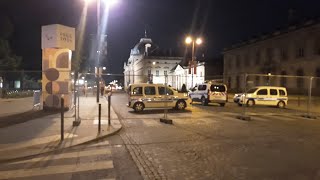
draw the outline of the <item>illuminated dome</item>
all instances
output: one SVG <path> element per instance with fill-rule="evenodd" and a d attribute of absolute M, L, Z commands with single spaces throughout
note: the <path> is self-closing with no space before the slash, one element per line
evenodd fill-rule
<path fill-rule="evenodd" d="M 153 41 L 149 38 L 141 38 L 139 43 L 136 44 L 132 50 L 131 48 L 131 55 L 146 55 L 146 49 L 148 49 L 147 52 L 149 53 L 153 51 L 158 48 L 158 46 L 152 42 Z"/>

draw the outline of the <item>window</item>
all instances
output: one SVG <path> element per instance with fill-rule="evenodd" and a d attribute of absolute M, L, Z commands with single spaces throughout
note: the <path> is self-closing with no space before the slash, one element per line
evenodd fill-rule
<path fill-rule="evenodd" d="M 159 70 L 156 70 L 156 76 L 159 77 Z"/>
<path fill-rule="evenodd" d="M 151 73 L 151 70 L 148 70 L 148 75 L 152 74 Z"/>
<path fill-rule="evenodd" d="M 317 67 L 315 76 L 317 77 L 316 80 L 316 87 L 320 87 L 320 68 L 318 68 Z"/>
<path fill-rule="evenodd" d="M 258 95 L 268 95 L 267 89 L 262 89 L 258 91 L 257 94 Z"/>
<path fill-rule="evenodd" d="M 318 37 L 315 42 L 315 45 L 314 52 L 316 55 L 320 55 L 320 37 Z"/>
<path fill-rule="evenodd" d="M 255 55 L 255 65 L 259 65 L 260 63 L 260 51 L 257 51 Z"/>
<path fill-rule="evenodd" d="M 285 77 L 281 77 L 280 82 L 281 86 L 285 87 L 287 84 L 287 78 Z M 281 74 L 282 75 L 284 76 L 287 75 L 286 71 L 282 71 Z"/>
<path fill-rule="evenodd" d="M 248 55 L 247 52 L 244 56 L 244 60 L 245 66 L 249 66 L 250 64 L 250 60 Z"/>
<path fill-rule="evenodd" d="M 167 71 L 165 69 L 164 74 L 165 75 L 167 75 Z"/>
<path fill-rule="evenodd" d="M 270 95 L 278 95 L 278 93 L 277 89 L 270 89 Z"/>
<path fill-rule="evenodd" d="M 286 94 L 284 90 L 279 90 L 280 97 L 281 96 L 286 96 Z"/>
<path fill-rule="evenodd" d="M 255 81 L 256 83 L 254 84 L 259 85 L 260 83 L 260 76 L 255 76 Z"/>
<path fill-rule="evenodd" d="M 198 88 L 198 90 L 206 90 L 207 86 L 205 85 L 199 85 Z"/>
<path fill-rule="evenodd" d="M 150 87 L 146 87 L 144 88 L 145 92 L 145 95 L 155 95 L 156 93 L 155 87 L 153 86 L 148 86 Z"/>
<path fill-rule="evenodd" d="M 225 86 L 221 85 L 211 85 L 210 88 L 211 91 L 220 92 L 225 92 L 226 91 Z"/>
<path fill-rule="evenodd" d="M 298 49 L 297 47 L 296 53 L 296 57 L 299 58 L 304 57 L 304 48 L 300 47 Z"/>
<path fill-rule="evenodd" d="M 236 58 L 236 66 L 239 67 L 241 66 L 241 62 L 240 55 L 237 55 Z"/>
<path fill-rule="evenodd" d="M 174 94 L 172 90 L 168 88 L 162 87 L 158 87 L 159 95 L 167 95 L 165 94 L 169 95 L 173 95 Z"/>
<path fill-rule="evenodd" d="M 299 88 L 303 88 L 304 86 L 304 78 L 302 77 L 298 77 L 297 80 L 297 87 Z M 302 69 L 298 69 L 297 72 L 297 76 L 304 76 L 304 73 Z"/>
<path fill-rule="evenodd" d="M 267 60 L 268 62 L 272 62 L 273 61 L 274 53 L 273 48 L 267 48 Z"/>
<path fill-rule="evenodd" d="M 132 95 L 142 95 L 142 87 L 135 87 L 132 92 Z"/>
<path fill-rule="evenodd" d="M 288 58 L 287 49 L 285 48 L 281 48 L 280 51 L 281 60 L 287 60 Z"/>
<path fill-rule="evenodd" d="M 236 88 L 240 89 L 240 77 L 238 75 L 236 78 Z"/>

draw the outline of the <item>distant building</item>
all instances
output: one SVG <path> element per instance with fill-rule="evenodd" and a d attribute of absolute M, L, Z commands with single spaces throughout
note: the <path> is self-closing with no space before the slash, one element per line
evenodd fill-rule
<path fill-rule="evenodd" d="M 289 26 L 286 30 L 279 30 L 272 33 L 261 36 L 239 44 L 234 45 L 230 48 L 224 50 L 224 72 L 223 72 L 225 81 L 231 90 L 241 90 L 244 86 L 244 73 L 253 74 L 263 74 L 295 76 L 307 76 L 320 77 L 320 25 L 319 20 L 309 20 L 302 24 Z M 257 76 L 248 78 L 246 82 L 251 82 L 251 85 L 274 85 L 287 87 L 291 93 L 298 93 L 309 88 L 309 79 L 305 78 L 285 77 L 271 78 L 273 82 L 270 82 L 270 78 L 266 76 Z M 320 82 L 319 78 L 315 78 L 313 85 L 313 87 L 320 88 Z"/>
<path fill-rule="evenodd" d="M 193 76 L 189 72 L 189 67 L 181 65 L 183 57 L 179 56 L 171 50 L 161 50 L 150 38 L 141 38 L 139 43 L 137 43 L 131 51 L 130 56 L 128 62 L 124 63 L 124 80 L 125 86 L 135 83 L 156 83 L 165 84 L 166 80 L 165 79 L 167 76 L 167 84 L 177 89 L 181 89 L 182 85 L 185 84 L 187 88 L 191 88 L 192 84 L 195 85 L 204 81 L 205 71 L 204 63 L 197 63 L 197 69 Z"/>

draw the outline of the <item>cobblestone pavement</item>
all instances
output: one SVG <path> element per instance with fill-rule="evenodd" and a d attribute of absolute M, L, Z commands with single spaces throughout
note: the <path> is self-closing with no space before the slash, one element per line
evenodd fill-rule
<path fill-rule="evenodd" d="M 244 121 L 236 119 L 236 113 L 221 110 L 215 106 L 203 108 L 202 106 L 193 106 L 182 112 L 170 110 L 168 116 L 175 124 L 169 125 L 160 123 L 158 118 L 163 117 L 163 110 L 148 110 L 139 114 L 133 113 L 131 109 L 124 107 L 127 99 L 125 94 L 114 94 L 112 103 L 124 126 L 124 130 L 121 134 L 133 158 L 145 179 L 298 179 L 320 179 L 320 154 L 320 121 L 308 119 L 288 113 L 284 114 L 278 113 L 274 115 L 272 108 L 268 113 L 251 114 L 252 121 Z M 227 106 L 223 108 L 232 108 Z"/>

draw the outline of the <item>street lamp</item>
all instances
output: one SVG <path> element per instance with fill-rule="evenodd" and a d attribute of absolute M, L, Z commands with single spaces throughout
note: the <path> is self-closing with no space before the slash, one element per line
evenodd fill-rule
<path fill-rule="evenodd" d="M 192 55 L 191 62 L 189 63 L 192 68 L 191 67 L 192 80 L 191 87 L 193 87 L 193 82 L 194 68 L 194 64 L 195 64 L 194 60 L 195 56 L 194 58 L 195 54 L 194 56 L 195 46 L 195 42 L 198 45 L 202 44 L 202 39 L 200 38 L 199 37 L 194 40 L 192 37 L 188 36 L 185 40 L 186 45 L 187 44 L 191 44 L 192 42 Z"/>
<path fill-rule="evenodd" d="M 97 70 L 96 74 L 97 78 L 96 80 L 97 88 L 97 102 L 99 102 L 99 98 L 100 82 L 100 65 L 101 39 L 101 25 L 100 16 L 101 16 L 100 12 L 100 8 L 101 0 L 97 0 L 96 0 L 97 10 L 97 55 Z M 107 14 L 109 13 L 109 9 L 110 7 L 118 2 L 118 0 L 102 0 L 104 2 L 105 6 L 105 12 L 103 13 Z M 86 4 L 86 5 L 92 2 L 94 0 L 84 0 Z M 102 30 L 106 30 L 104 29 L 106 25 L 105 23 Z M 109 16 L 103 16 L 107 18 Z M 106 20 L 105 22 L 107 22 Z"/>

